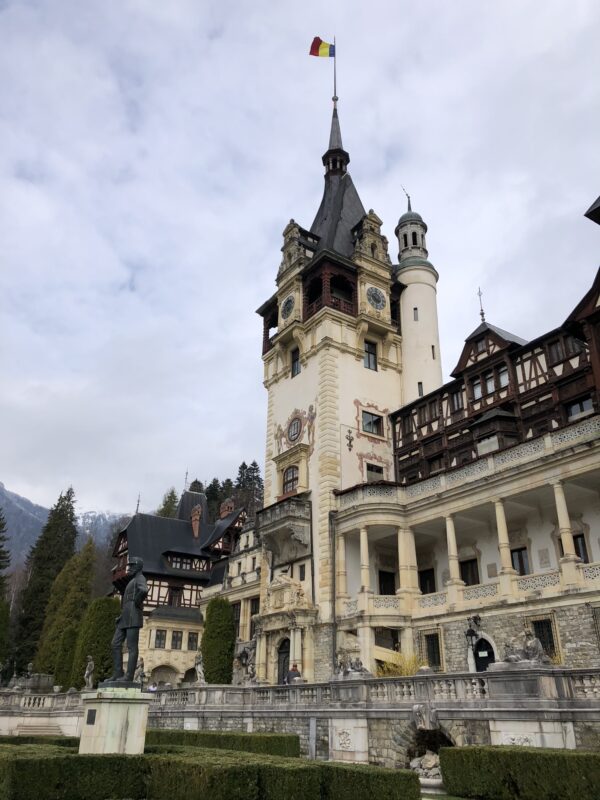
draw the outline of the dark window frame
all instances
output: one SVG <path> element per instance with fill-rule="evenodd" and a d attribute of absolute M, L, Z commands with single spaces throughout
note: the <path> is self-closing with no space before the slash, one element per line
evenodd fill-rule
<path fill-rule="evenodd" d="M 531 573 L 528 548 L 524 546 L 521 547 L 511 548 L 511 562 L 513 567 L 519 575 L 527 575 Z"/>
<path fill-rule="evenodd" d="M 183 630 L 173 630 L 171 633 L 171 650 L 182 650 L 183 642 Z"/>
<path fill-rule="evenodd" d="M 481 584 L 480 577 L 478 559 L 476 558 L 471 558 L 469 559 L 463 559 L 459 561 L 459 567 L 461 580 L 468 586 L 473 586 Z"/>
<path fill-rule="evenodd" d="M 296 377 L 301 371 L 300 352 L 299 348 L 295 348 L 291 350 L 291 378 Z"/>
<path fill-rule="evenodd" d="M 364 433 L 382 438 L 384 437 L 384 425 L 383 416 L 375 414 L 369 411 L 363 410 L 362 413 L 362 429 Z"/>
<path fill-rule="evenodd" d="M 282 490 L 283 494 L 288 494 L 297 490 L 299 479 L 299 469 L 297 465 L 290 465 L 284 470 L 282 478 Z"/>
<path fill-rule="evenodd" d="M 363 363 L 365 368 L 374 371 L 378 371 L 377 348 L 376 342 L 364 339 L 364 354 Z"/>
<path fill-rule="evenodd" d="M 383 466 L 367 462 L 365 471 L 366 473 L 366 483 L 374 482 L 380 480 L 384 480 L 384 470 Z"/>
<path fill-rule="evenodd" d="M 198 651 L 198 632 L 188 632 L 187 645 L 187 651 Z"/>
<path fill-rule="evenodd" d="M 154 644 L 154 649 L 166 649 L 166 643 L 167 629 L 155 629 Z"/>

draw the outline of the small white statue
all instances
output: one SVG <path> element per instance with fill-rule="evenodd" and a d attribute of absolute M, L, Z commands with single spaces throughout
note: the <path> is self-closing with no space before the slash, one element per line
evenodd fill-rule
<path fill-rule="evenodd" d="M 88 690 L 92 690 L 94 685 L 94 675 L 95 665 L 92 656 L 88 655 L 84 674 L 85 688 Z"/>
<path fill-rule="evenodd" d="M 204 672 L 203 659 L 201 651 L 199 650 L 196 657 L 194 666 L 196 674 L 196 684 L 205 685 L 206 682 Z"/>

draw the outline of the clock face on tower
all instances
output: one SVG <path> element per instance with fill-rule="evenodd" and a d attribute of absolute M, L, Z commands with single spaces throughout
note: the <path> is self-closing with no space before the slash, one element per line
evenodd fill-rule
<path fill-rule="evenodd" d="M 381 311 L 386 305 L 386 300 L 385 296 L 381 290 L 375 287 L 369 287 L 366 294 L 368 302 L 377 310 Z"/>
<path fill-rule="evenodd" d="M 284 301 L 282 305 L 282 316 L 285 320 L 289 317 L 293 310 L 295 302 L 294 300 L 294 296 L 290 294 Z"/>

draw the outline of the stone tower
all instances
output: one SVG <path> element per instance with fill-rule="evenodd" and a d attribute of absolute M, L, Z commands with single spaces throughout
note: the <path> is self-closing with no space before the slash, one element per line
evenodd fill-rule
<path fill-rule="evenodd" d="M 276 293 L 257 310 L 264 322 L 263 342 L 264 384 L 268 392 L 265 477 L 265 511 L 259 515 L 259 529 L 268 554 L 262 573 L 261 609 L 271 581 L 300 581 L 306 601 L 314 613 L 310 633 L 304 628 L 302 646 L 290 631 L 292 658 L 301 664 L 307 679 L 328 679 L 332 668 L 333 593 L 335 554 L 332 549 L 331 513 L 335 507 L 335 491 L 362 483 L 394 480 L 389 413 L 404 402 L 401 316 L 414 306 L 421 307 L 424 321 L 434 313 L 436 272 L 427 261 L 424 240 L 394 268 L 388 254 L 388 241 L 381 231 L 382 222 L 372 209 L 366 213 L 348 170 L 350 156 L 343 146 L 335 97 L 329 143 L 322 160 L 325 168 L 323 198 L 309 230 L 290 220 L 283 233 L 283 255 L 276 280 Z M 425 352 L 419 336 L 410 331 L 411 382 L 417 375 L 428 391 L 441 383 L 436 319 L 434 338 L 430 331 L 423 341 L 436 346 L 434 368 L 416 369 Z M 417 214 L 415 221 L 401 219 L 398 232 L 427 231 Z M 277 658 L 276 650 L 260 652 L 266 668 Z M 275 633 L 268 640 L 277 648 Z M 401 295 L 409 292 L 406 303 Z"/>

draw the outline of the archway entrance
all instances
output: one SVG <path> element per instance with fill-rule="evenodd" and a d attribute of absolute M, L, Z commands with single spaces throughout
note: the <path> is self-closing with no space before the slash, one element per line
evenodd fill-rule
<path fill-rule="evenodd" d="M 493 646 L 488 640 L 482 637 L 476 643 L 474 649 L 474 654 L 475 668 L 478 673 L 487 670 L 488 665 L 495 662 L 495 656 Z"/>
<path fill-rule="evenodd" d="M 278 648 L 278 683 L 283 684 L 289 670 L 290 654 L 290 642 L 289 638 L 283 639 Z"/>

